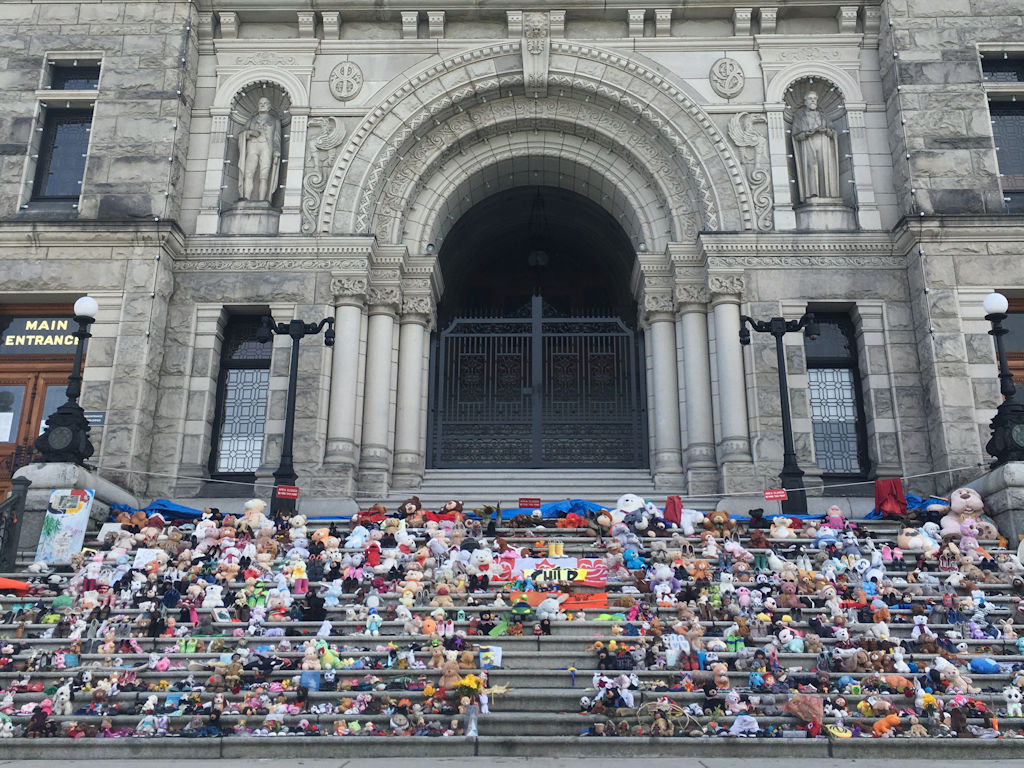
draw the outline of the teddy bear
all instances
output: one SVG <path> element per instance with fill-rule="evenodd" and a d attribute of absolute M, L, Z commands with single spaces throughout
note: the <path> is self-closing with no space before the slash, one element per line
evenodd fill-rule
<path fill-rule="evenodd" d="M 209 584 L 205 590 L 201 607 L 206 608 L 212 608 L 223 607 L 223 587 L 218 584 Z"/>
<path fill-rule="evenodd" d="M 1007 685 L 1001 693 L 1006 703 L 1006 716 L 1019 718 L 1024 717 L 1024 712 L 1022 712 L 1022 699 L 1024 699 L 1024 695 L 1020 689 L 1012 685 Z"/>
<path fill-rule="evenodd" d="M 772 522 L 771 532 L 768 538 L 775 539 L 795 539 L 797 536 L 792 527 L 793 521 L 786 517 L 776 517 Z"/>
<path fill-rule="evenodd" d="M 724 538 L 728 537 L 736 526 L 736 522 L 729 517 L 729 513 L 724 510 L 713 510 L 707 513 L 702 524 L 705 531 L 709 531 L 716 536 Z"/>
<path fill-rule="evenodd" d="M 954 490 L 950 495 L 950 510 L 940 521 L 942 536 L 960 536 L 962 522 L 968 517 L 976 519 L 978 525 L 980 537 L 985 539 L 998 538 L 998 532 L 993 524 L 982 517 L 984 512 L 984 503 L 979 493 L 971 488 L 964 487 Z"/>
<path fill-rule="evenodd" d="M 292 542 L 298 539 L 305 539 L 307 535 L 306 523 L 308 519 L 303 515 L 298 514 L 293 516 L 289 519 L 290 530 L 289 531 L 289 538 Z"/>
<path fill-rule="evenodd" d="M 451 650 L 445 652 L 445 658 L 441 665 L 440 670 L 439 687 L 449 691 L 453 690 L 461 677 L 461 671 L 458 662 L 458 651 Z"/>

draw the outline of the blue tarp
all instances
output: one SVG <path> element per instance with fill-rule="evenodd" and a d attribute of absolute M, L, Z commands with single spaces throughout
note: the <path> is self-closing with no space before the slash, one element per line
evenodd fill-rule
<path fill-rule="evenodd" d="M 582 517 L 586 517 L 588 513 L 601 511 L 609 508 L 581 499 L 572 499 L 547 503 L 540 506 L 540 517 L 544 519 L 557 518 L 572 513 L 578 514 Z M 502 510 L 503 519 L 511 518 L 521 515 L 533 516 L 536 508 L 517 508 Z M 496 512 L 491 515 L 492 519 L 498 517 Z"/>

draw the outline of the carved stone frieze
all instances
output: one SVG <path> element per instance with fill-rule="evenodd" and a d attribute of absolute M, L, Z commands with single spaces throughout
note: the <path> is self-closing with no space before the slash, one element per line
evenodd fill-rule
<path fill-rule="evenodd" d="M 728 134 L 734 145 L 738 148 L 747 172 L 747 179 L 750 184 L 758 230 L 771 230 L 773 225 L 773 201 L 771 189 L 769 146 L 767 136 L 754 126 L 767 124 L 767 119 L 762 115 L 742 112 L 735 115 L 730 121 L 728 128 Z"/>
<path fill-rule="evenodd" d="M 745 289 L 745 278 L 741 275 L 735 274 L 733 275 L 710 275 L 708 279 L 708 288 L 711 294 L 724 295 L 740 295 L 744 293 Z"/>
<path fill-rule="evenodd" d="M 305 259 L 270 258 L 266 259 L 197 259 L 175 260 L 174 270 L 178 272 L 278 272 L 301 271 L 324 271 L 353 269 L 361 266 L 366 262 L 356 259 L 319 259 L 313 258 Z"/>

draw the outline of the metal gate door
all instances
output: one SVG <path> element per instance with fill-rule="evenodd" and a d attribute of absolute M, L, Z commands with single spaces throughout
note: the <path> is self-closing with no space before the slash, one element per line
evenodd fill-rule
<path fill-rule="evenodd" d="M 561 318 L 544 316 L 541 296 L 533 296 L 529 318 L 457 318 L 434 338 L 431 384 L 430 466 L 438 468 L 461 467 L 596 467 L 637 468 L 646 466 L 645 418 L 638 362 L 640 358 L 636 334 L 615 317 Z"/>

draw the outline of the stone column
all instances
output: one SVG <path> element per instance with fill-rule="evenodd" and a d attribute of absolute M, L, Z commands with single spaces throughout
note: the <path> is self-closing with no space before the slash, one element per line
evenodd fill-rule
<path fill-rule="evenodd" d="M 742 354 L 738 336 L 740 328 L 740 296 L 744 288 L 744 280 L 741 275 L 709 276 L 715 332 L 715 351 L 718 387 L 718 410 L 720 430 L 717 452 L 721 475 L 721 492 L 750 490 L 750 481 L 754 480 L 750 445 L 746 395 L 746 382 Z"/>
<path fill-rule="evenodd" d="M 392 487 L 401 488 L 418 488 L 422 482 L 425 464 L 425 454 L 420 427 L 421 419 L 425 359 L 424 355 L 433 309 L 432 299 L 428 296 L 405 297 L 400 325 L 394 467 Z"/>
<path fill-rule="evenodd" d="M 675 323 L 672 296 L 647 294 L 644 299 L 645 318 L 651 343 L 652 369 L 652 383 L 654 406 L 654 451 L 652 473 L 657 488 L 678 489 L 683 482 L 681 449 L 677 366 L 675 350 Z"/>
<path fill-rule="evenodd" d="M 302 191 L 304 160 L 308 122 L 308 108 L 291 106 L 291 121 L 283 130 L 288 133 L 288 155 L 283 164 L 279 175 L 284 188 L 282 213 L 279 222 L 279 233 L 299 233 L 301 229 L 301 215 L 300 208 Z"/>
<path fill-rule="evenodd" d="M 372 286 L 368 292 L 368 325 L 366 355 L 366 371 L 364 387 L 362 436 L 358 474 L 358 489 L 362 495 L 381 496 L 386 495 L 390 478 L 392 455 L 389 438 L 389 422 L 392 387 L 393 347 L 394 326 L 400 299 L 400 290 L 396 287 L 377 288 Z"/>
<path fill-rule="evenodd" d="M 704 285 L 685 285 L 677 288 L 678 323 L 681 329 L 683 358 L 682 365 L 686 405 L 685 466 L 689 494 L 714 494 L 718 488 L 718 469 L 716 460 L 707 321 L 708 292 Z"/>
<path fill-rule="evenodd" d="M 332 484 L 341 495 L 350 496 L 354 494 L 355 474 L 358 461 L 358 448 L 356 426 L 358 389 L 360 381 L 359 371 L 365 296 L 368 281 L 363 277 L 334 277 L 331 282 L 331 290 L 335 300 L 335 328 L 336 338 L 333 353 L 327 440 L 324 464 Z"/>

